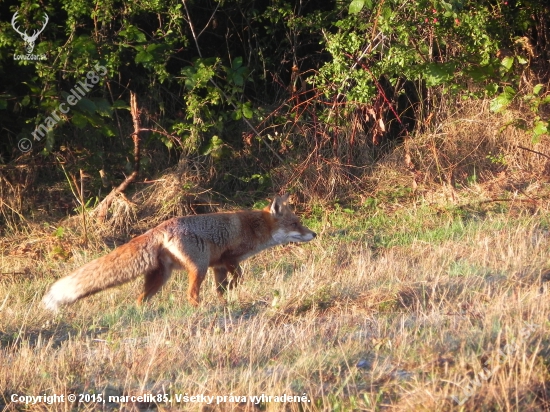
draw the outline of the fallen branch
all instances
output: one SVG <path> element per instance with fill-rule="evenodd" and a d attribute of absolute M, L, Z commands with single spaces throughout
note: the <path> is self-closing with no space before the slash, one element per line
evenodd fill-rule
<path fill-rule="evenodd" d="M 517 148 L 534 153 L 544 157 L 548 159 L 550 159 L 550 156 L 549 156 L 545 154 L 528 148 L 518 145 L 516 145 Z"/>

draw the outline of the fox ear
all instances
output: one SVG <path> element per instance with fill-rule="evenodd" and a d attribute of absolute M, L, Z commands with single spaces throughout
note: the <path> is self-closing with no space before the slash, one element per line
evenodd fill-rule
<path fill-rule="evenodd" d="M 270 208 L 270 213 L 274 216 L 280 216 L 283 214 L 283 210 L 286 205 L 286 200 L 288 199 L 288 195 L 283 195 L 283 197 L 277 196 L 276 195 L 272 202 Z"/>

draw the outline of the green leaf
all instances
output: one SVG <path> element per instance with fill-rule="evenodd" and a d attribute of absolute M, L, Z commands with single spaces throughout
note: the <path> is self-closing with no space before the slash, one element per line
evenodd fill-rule
<path fill-rule="evenodd" d="M 215 57 L 211 57 L 207 58 L 197 59 L 196 63 L 197 65 L 201 64 L 204 66 L 212 66 L 216 64 L 217 60 L 217 58 Z"/>
<path fill-rule="evenodd" d="M 28 86 L 31 92 L 35 94 L 39 94 L 44 91 L 40 87 L 33 83 L 27 82 L 22 82 L 22 84 L 24 84 Z"/>
<path fill-rule="evenodd" d="M 130 26 L 123 30 L 118 34 L 122 37 L 125 37 L 128 41 L 132 42 L 134 41 L 138 43 L 142 43 L 146 42 L 146 38 L 145 34 L 140 31 L 139 29 L 134 26 Z"/>
<path fill-rule="evenodd" d="M 442 84 L 451 80 L 454 76 L 454 64 L 449 63 L 441 64 L 431 63 L 426 66 L 425 76 L 426 80 L 426 86 L 430 87 Z"/>
<path fill-rule="evenodd" d="M 489 96 L 491 96 L 497 93 L 498 89 L 498 85 L 495 83 L 490 83 L 492 84 L 488 84 L 485 88 Z"/>
<path fill-rule="evenodd" d="M 161 58 L 164 52 L 169 49 L 169 46 L 165 44 L 157 43 L 153 43 L 155 44 L 151 44 L 146 48 L 147 52 L 157 56 L 157 58 Z"/>
<path fill-rule="evenodd" d="M 543 84 L 537 84 L 533 89 L 533 95 L 538 96 L 540 92 L 544 86 Z"/>
<path fill-rule="evenodd" d="M 350 3 L 349 10 L 349 14 L 356 14 L 360 12 L 364 6 L 365 2 L 365 0 L 354 0 Z"/>
<path fill-rule="evenodd" d="M 241 57 L 235 57 L 237 58 L 233 59 L 231 66 L 233 70 L 236 70 L 241 67 L 243 62 L 243 58 Z"/>
<path fill-rule="evenodd" d="M 143 63 L 152 61 L 154 57 L 152 54 L 146 51 L 141 51 L 136 55 L 135 60 L 135 62 L 138 63 Z"/>
<path fill-rule="evenodd" d="M 83 97 L 78 101 L 77 105 L 80 109 L 85 111 L 91 114 L 95 112 L 97 108 L 95 104 L 90 100 L 87 98 Z"/>
<path fill-rule="evenodd" d="M 236 73 L 233 77 L 233 80 L 236 86 L 242 87 L 244 84 L 244 79 L 241 75 L 237 74 Z"/>
<path fill-rule="evenodd" d="M 155 134 L 165 145 L 168 149 L 172 149 L 174 146 L 172 140 L 165 136 L 161 135 Z"/>
<path fill-rule="evenodd" d="M 88 55 L 96 55 L 96 45 L 94 41 L 90 37 L 86 35 L 81 35 L 74 40 L 72 44 L 73 52 L 73 58 Z"/>
<path fill-rule="evenodd" d="M 381 16 L 381 20 L 382 20 L 386 22 L 390 22 L 396 13 L 392 7 L 385 5 L 386 6 L 382 7 Z"/>
<path fill-rule="evenodd" d="M 94 98 L 92 100 L 96 106 L 96 112 L 102 116 L 108 117 L 112 116 L 113 113 L 112 108 L 110 104 L 106 99 L 102 98 Z"/>
<path fill-rule="evenodd" d="M 101 133 L 105 136 L 112 137 L 116 135 L 116 130 L 114 126 L 106 123 L 100 125 L 100 129 Z"/>
<path fill-rule="evenodd" d="M 524 58 L 523 57 L 518 55 L 517 57 L 516 55 L 516 58 L 519 64 L 524 65 L 528 63 L 528 60 Z"/>
<path fill-rule="evenodd" d="M 444 2 L 446 1 L 441 1 L 441 4 L 448 12 L 452 12 L 453 10 L 453 5 L 450 3 Z"/>
<path fill-rule="evenodd" d="M 514 57 L 512 56 L 507 56 L 506 58 L 505 56 L 501 62 L 501 66 L 503 66 L 504 67 L 506 71 L 508 71 L 510 70 L 512 66 L 514 61 Z"/>
<path fill-rule="evenodd" d="M 253 117 L 253 111 L 250 102 L 246 102 L 242 107 L 242 111 L 245 118 L 250 119 Z"/>
<path fill-rule="evenodd" d="M 232 114 L 232 119 L 235 120 L 240 120 L 242 117 L 242 111 L 240 110 L 235 110 Z"/>
<path fill-rule="evenodd" d="M 186 66 L 181 69 L 181 73 L 185 76 L 187 77 L 191 77 L 195 75 L 197 73 L 197 69 L 193 66 Z"/>
<path fill-rule="evenodd" d="M 0 110 L 7 109 L 7 100 L 0 99 Z"/>
<path fill-rule="evenodd" d="M 83 128 L 88 124 L 88 120 L 87 119 L 82 113 L 76 112 L 72 116 L 71 120 L 72 124 L 73 124 L 78 128 L 82 129 Z"/>
<path fill-rule="evenodd" d="M 194 88 L 197 83 L 197 71 L 196 67 L 192 66 L 186 66 L 182 68 L 181 72 L 182 74 L 185 78 L 185 86 L 190 90 Z"/>
<path fill-rule="evenodd" d="M 494 68 L 490 65 L 486 66 L 477 66 L 471 65 L 473 66 L 466 67 L 464 71 L 465 75 L 469 76 L 476 82 L 482 82 L 492 77 L 494 72 Z"/>
<path fill-rule="evenodd" d="M 509 105 L 515 96 L 516 92 L 512 87 L 506 86 L 501 94 L 494 99 L 490 103 L 490 111 L 497 113 L 501 111 Z"/>
<path fill-rule="evenodd" d="M 548 133 L 548 123 L 540 120 L 538 121 L 537 121 L 534 128 L 533 129 L 533 141 L 535 142 L 539 142 L 540 140 L 540 136 Z"/>
<path fill-rule="evenodd" d="M 116 100 L 112 105 L 112 109 L 130 109 L 130 106 L 124 101 L 120 100 Z"/>
<path fill-rule="evenodd" d="M 503 93 L 506 93 L 509 97 L 510 95 L 510 99 L 513 99 L 515 96 L 517 92 L 516 91 L 513 87 L 509 86 L 505 86 L 503 90 Z"/>
<path fill-rule="evenodd" d="M 64 233 L 64 229 L 63 227 L 59 227 L 54 231 L 53 235 L 59 238 L 63 238 Z"/>
<path fill-rule="evenodd" d="M 203 155 L 207 155 L 219 149 L 223 146 L 223 140 L 218 137 L 218 136 L 214 135 L 211 139 L 207 146 L 205 148 L 202 153 Z"/>
<path fill-rule="evenodd" d="M 45 146 L 43 150 L 43 154 L 47 154 L 51 153 L 55 143 L 55 137 L 53 129 L 51 130 L 50 130 L 46 133 L 46 137 Z"/>
<path fill-rule="evenodd" d="M 161 44 L 154 43 L 147 46 L 146 50 L 140 50 L 141 46 L 135 48 L 141 51 L 136 55 L 136 60 L 135 58 L 136 63 L 147 63 L 151 61 L 156 59 L 158 60 L 162 58 L 164 52 L 168 46 Z"/>

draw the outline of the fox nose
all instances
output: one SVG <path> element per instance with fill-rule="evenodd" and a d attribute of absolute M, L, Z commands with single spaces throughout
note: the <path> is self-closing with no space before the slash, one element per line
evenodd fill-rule
<path fill-rule="evenodd" d="M 313 236 L 314 239 L 317 235 L 315 232 L 311 232 Z"/>

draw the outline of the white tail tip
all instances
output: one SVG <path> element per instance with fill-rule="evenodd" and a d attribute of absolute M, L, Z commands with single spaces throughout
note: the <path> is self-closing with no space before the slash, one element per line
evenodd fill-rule
<path fill-rule="evenodd" d="M 61 279 L 54 283 L 49 290 L 43 297 L 42 302 L 45 308 L 54 312 L 58 311 L 60 306 L 62 305 L 71 303 L 75 301 L 79 298 L 78 283 L 72 276 L 68 276 Z"/>

